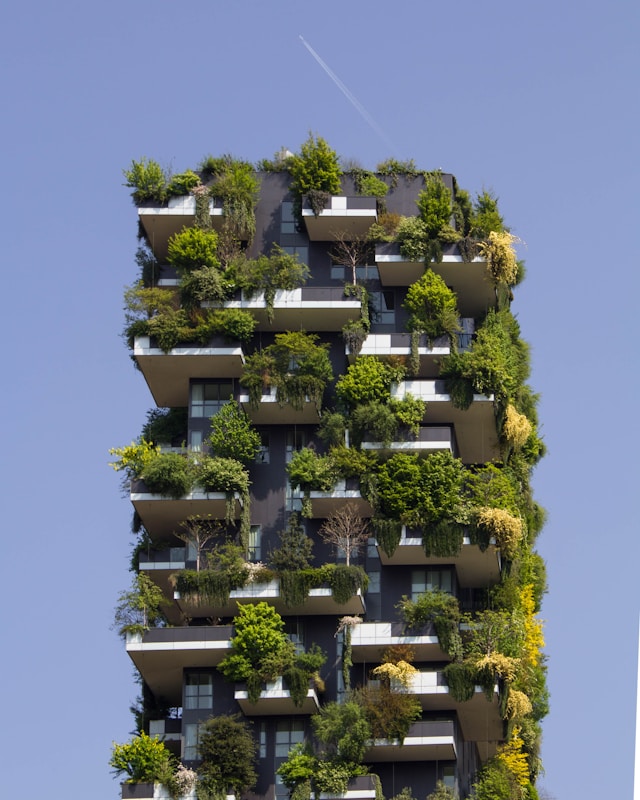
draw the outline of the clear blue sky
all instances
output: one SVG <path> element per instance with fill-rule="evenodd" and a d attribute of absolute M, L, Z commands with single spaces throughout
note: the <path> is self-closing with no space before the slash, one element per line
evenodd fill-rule
<path fill-rule="evenodd" d="M 118 477 L 107 468 L 108 449 L 137 437 L 151 399 L 121 340 L 123 287 L 135 279 L 136 216 L 120 170 L 144 154 L 178 171 L 195 166 L 203 155 L 228 153 L 252 160 L 270 156 L 283 145 L 295 151 L 311 130 L 325 137 L 338 152 L 369 167 L 391 155 L 455 173 L 464 188 L 495 190 L 508 224 L 523 241 L 528 273 L 513 305 L 533 350 L 533 386 L 542 393 L 541 417 L 549 454 L 536 471 L 537 498 L 550 512 L 539 546 L 548 563 L 550 590 L 544 605 L 552 712 L 545 724 L 543 787 L 557 800 L 631 797 L 638 600 L 638 355 L 636 330 L 639 263 L 638 138 L 639 8 L 636 2 L 419 2 L 261 0 L 50 2 L 5 3 L 0 36 L 3 165 L 2 224 L 4 331 L 2 399 L 3 491 L 2 727 L 2 796 L 116 800 L 120 789 L 107 768 L 111 740 L 125 740 L 133 724 L 127 707 L 137 694 L 125 649 L 109 627 L 116 594 L 128 585 L 130 506 L 119 496 Z M 304 48 L 300 35 L 322 56 L 394 144 L 395 154 Z"/>

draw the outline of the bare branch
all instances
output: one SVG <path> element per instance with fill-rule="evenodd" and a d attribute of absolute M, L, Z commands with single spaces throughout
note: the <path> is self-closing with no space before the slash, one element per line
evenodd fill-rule
<path fill-rule="evenodd" d="M 360 516 L 356 505 L 352 503 L 347 503 L 333 513 L 326 519 L 319 532 L 321 539 L 335 548 L 337 552 L 344 551 L 346 555 L 346 564 L 349 565 L 352 556 L 356 557 L 359 553 L 369 537 L 369 522 Z"/>

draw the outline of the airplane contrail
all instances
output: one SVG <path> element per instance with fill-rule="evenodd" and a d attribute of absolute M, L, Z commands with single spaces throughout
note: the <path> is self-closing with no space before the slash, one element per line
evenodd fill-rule
<path fill-rule="evenodd" d="M 393 152 L 397 152 L 396 148 L 386 135 L 382 129 L 347 87 L 322 59 L 318 54 L 303 37 L 303 35 L 298 36 L 308 51 L 349 101 L 367 123 L 378 135 Z"/>

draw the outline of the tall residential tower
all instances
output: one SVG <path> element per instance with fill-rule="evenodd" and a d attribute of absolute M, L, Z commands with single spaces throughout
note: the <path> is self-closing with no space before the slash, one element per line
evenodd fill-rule
<path fill-rule="evenodd" d="M 228 157 L 206 159 L 197 171 L 166 178 L 153 161 L 135 162 L 126 174 L 138 209 L 140 281 L 127 290 L 127 338 L 154 405 L 136 445 L 115 451 L 128 480 L 137 536 L 133 587 L 119 605 L 118 620 L 142 684 L 136 724 L 202 777 L 196 791 L 266 798 L 392 798 L 407 787 L 414 798 L 468 796 L 474 784 L 478 798 L 536 798 L 540 720 L 547 708 L 541 628 L 536 616 L 545 586 L 544 565 L 532 547 L 544 516 L 531 497 L 529 474 L 545 449 L 537 433 L 536 398 L 528 386 L 528 351 L 510 307 L 523 271 L 492 195 L 469 196 L 450 174 L 419 171 L 412 162 L 385 162 L 374 172 L 342 169 L 325 141 L 311 136 L 296 156 L 286 152 L 256 168 Z M 238 777 L 222 742 L 248 731 L 255 745 L 254 778 Z M 162 797 L 162 788 L 144 782 L 123 784 L 123 797 Z"/>

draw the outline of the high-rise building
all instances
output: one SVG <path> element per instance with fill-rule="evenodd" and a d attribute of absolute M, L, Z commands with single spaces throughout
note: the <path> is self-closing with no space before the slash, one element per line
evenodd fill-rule
<path fill-rule="evenodd" d="M 535 797 L 540 718 L 546 713 L 545 670 L 537 611 L 544 588 L 544 564 L 532 548 L 544 516 L 531 497 L 529 473 L 545 449 L 537 433 L 536 398 L 527 385 L 528 351 L 510 307 L 523 271 L 493 197 L 483 192 L 474 201 L 448 173 L 418 171 L 413 163 L 385 162 L 375 172 L 342 170 L 325 141 L 311 137 L 296 156 L 285 151 L 258 169 L 227 157 L 206 159 L 197 171 L 166 178 L 153 161 L 134 163 L 127 175 L 137 208 L 141 241 L 138 282 L 127 291 L 127 337 L 154 404 L 137 444 L 115 452 L 130 481 L 137 545 L 134 586 L 119 606 L 118 620 L 142 684 L 137 725 L 157 737 L 189 768 L 199 769 L 203 755 L 213 759 L 208 788 L 240 793 L 247 783 L 223 774 L 230 761 L 217 747 L 227 734 L 208 720 L 246 722 L 254 741 L 256 779 L 249 793 L 270 800 L 315 796 L 358 799 L 397 796 L 406 786 L 414 798 L 468 796 L 475 781 L 478 797 Z M 123 797 L 153 797 L 153 787 L 125 783 Z"/>

